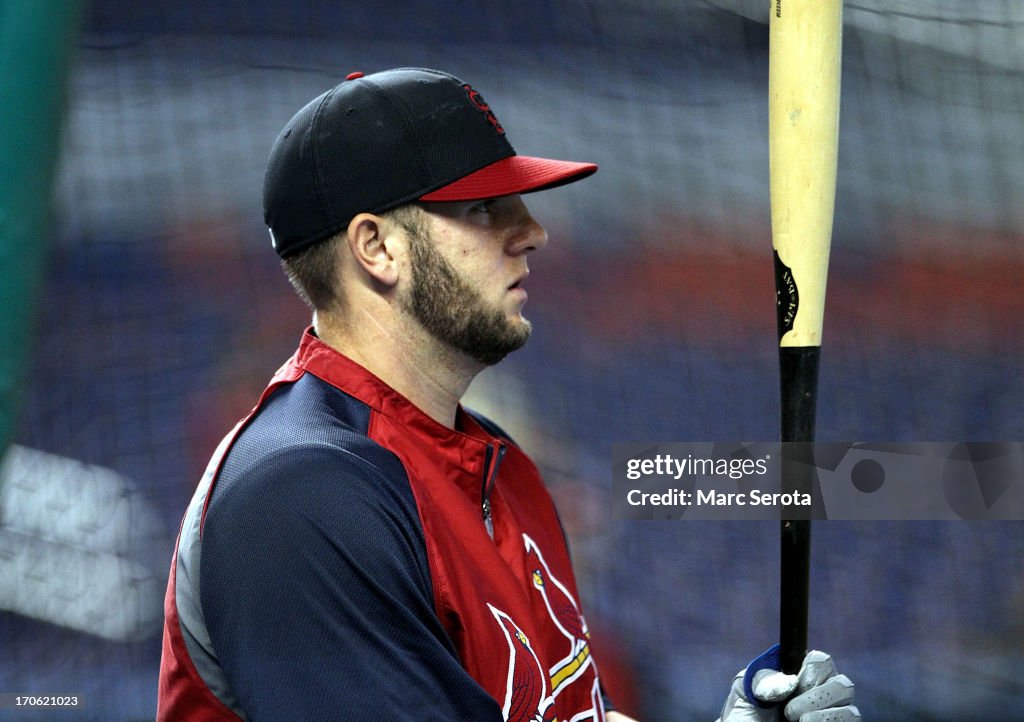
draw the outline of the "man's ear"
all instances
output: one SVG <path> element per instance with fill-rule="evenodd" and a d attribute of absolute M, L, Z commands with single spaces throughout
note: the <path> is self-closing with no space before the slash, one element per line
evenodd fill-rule
<path fill-rule="evenodd" d="M 386 287 L 392 287 L 398 282 L 399 274 L 398 256 L 401 252 L 402 243 L 394 231 L 394 224 L 389 223 L 385 218 L 369 213 L 360 213 L 350 221 L 347 231 L 347 241 L 350 250 L 359 267 L 377 283 Z"/>

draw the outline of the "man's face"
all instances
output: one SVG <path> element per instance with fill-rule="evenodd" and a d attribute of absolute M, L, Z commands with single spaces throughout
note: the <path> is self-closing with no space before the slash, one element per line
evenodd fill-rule
<path fill-rule="evenodd" d="M 425 204 L 424 223 L 408 227 L 412 275 L 410 293 L 403 298 L 403 306 L 434 338 L 484 364 L 492 365 L 523 345 L 531 333 L 531 323 L 520 313 L 527 296 L 522 284 L 528 274 L 526 255 L 546 243 L 546 233 L 532 218 L 517 195 L 479 202 Z"/>

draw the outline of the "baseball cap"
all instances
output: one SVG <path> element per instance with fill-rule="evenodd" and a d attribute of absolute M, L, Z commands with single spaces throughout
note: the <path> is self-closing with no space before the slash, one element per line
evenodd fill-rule
<path fill-rule="evenodd" d="M 580 180 L 598 170 L 595 164 L 517 155 L 493 111 L 474 88 L 448 73 L 422 68 L 399 68 L 367 75 L 355 73 L 302 108 L 278 135 L 269 155 L 263 189 L 264 216 L 276 252 L 284 258 L 339 232 L 360 212 L 379 213 L 411 201 L 466 201 L 541 190 Z"/>

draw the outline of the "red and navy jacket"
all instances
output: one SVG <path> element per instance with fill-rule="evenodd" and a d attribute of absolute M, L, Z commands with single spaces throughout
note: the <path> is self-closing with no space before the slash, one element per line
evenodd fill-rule
<path fill-rule="evenodd" d="M 278 371 L 252 413 L 222 442 L 198 487 L 182 523 L 168 581 L 158 702 L 158 720 L 474 720 L 604 720 L 604 706 L 568 551 L 556 511 L 533 463 L 493 425 L 459 407 L 455 430 L 440 425 L 375 376 L 306 332 L 294 357 Z"/>

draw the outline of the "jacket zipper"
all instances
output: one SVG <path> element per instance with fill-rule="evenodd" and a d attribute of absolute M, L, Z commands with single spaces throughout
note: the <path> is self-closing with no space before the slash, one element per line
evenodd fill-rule
<path fill-rule="evenodd" d="M 498 444 L 496 457 L 494 446 L 488 445 L 486 449 L 484 472 L 482 482 L 481 507 L 484 525 L 490 537 L 494 539 L 494 530 L 491 506 L 490 495 L 495 484 L 500 466 L 506 451 L 505 444 Z"/>

